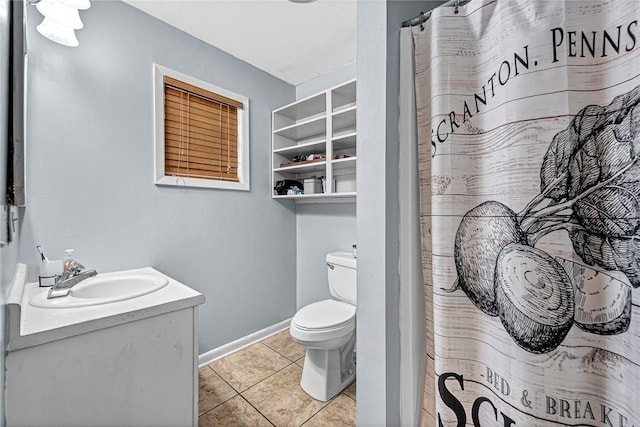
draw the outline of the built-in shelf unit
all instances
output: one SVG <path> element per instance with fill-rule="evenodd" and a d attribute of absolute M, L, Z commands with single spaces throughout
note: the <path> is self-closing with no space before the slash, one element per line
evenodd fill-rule
<path fill-rule="evenodd" d="M 355 201 L 356 193 L 356 81 L 352 80 L 345 83 L 275 110 L 272 114 L 272 197 L 280 199 L 294 199 L 300 201 L 323 201 L 336 200 Z M 297 180 L 304 184 L 304 180 L 313 178 L 325 179 L 324 192 L 309 194 L 280 195 L 275 191 L 276 182 L 284 180 Z M 324 158 L 300 161 L 295 157 L 308 156 L 324 155 Z"/>

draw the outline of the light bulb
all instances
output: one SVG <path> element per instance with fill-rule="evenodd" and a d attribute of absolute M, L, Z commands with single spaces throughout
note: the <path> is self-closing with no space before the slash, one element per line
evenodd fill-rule
<path fill-rule="evenodd" d="M 77 8 L 71 7 L 56 0 L 42 0 L 36 4 L 36 7 L 41 14 L 61 26 L 65 26 L 74 29 L 79 29 L 83 28 L 83 24 L 80 18 Z"/>
<path fill-rule="evenodd" d="M 75 35 L 74 29 L 70 27 L 60 25 L 46 16 L 41 23 L 36 28 L 39 33 L 45 37 L 57 43 L 71 47 L 75 47 L 79 45 L 79 43 Z"/>

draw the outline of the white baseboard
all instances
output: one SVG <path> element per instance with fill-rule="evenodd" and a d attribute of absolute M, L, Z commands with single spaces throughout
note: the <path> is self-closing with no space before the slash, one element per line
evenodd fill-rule
<path fill-rule="evenodd" d="M 234 341 L 199 355 L 198 360 L 199 367 L 204 366 L 218 359 L 240 350 L 246 347 L 288 328 L 291 320 L 290 318 L 253 333 Z"/>

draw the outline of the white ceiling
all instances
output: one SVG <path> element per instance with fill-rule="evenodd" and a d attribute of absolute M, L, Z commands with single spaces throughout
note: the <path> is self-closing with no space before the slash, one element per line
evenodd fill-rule
<path fill-rule="evenodd" d="M 123 0 L 127 3 L 173 26 L 229 53 L 291 84 L 296 85 L 355 61 L 356 57 L 356 0 L 320 0 L 309 3 L 295 3 L 285 0 Z"/>

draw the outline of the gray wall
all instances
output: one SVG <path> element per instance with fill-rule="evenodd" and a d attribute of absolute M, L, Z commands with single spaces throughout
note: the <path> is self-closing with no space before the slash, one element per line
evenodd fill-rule
<path fill-rule="evenodd" d="M 358 0 L 358 43 L 357 68 L 358 90 L 358 153 L 357 198 L 358 273 L 358 300 L 357 323 L 358 357 L 357 374 L 358 378 L 357 413 L 358 424 L 369 426 L 399 426 L 399 374 L 400 370 L 399 339 L 399 299 L 398 254 L 399 247 L 398 156 L 399 31 L 401 22 L 433 7 L 432 2 L 416 1 L 392 1 L 374 2 L 367 0 Z"/>
<path fill-rule="evenodd" d="M 298 308 L 317 301 L 330 298 L 330 294 L 327 279 L 327 270 L 325 258 L 327 253 L 342 250 L 350 251 L 352 246 L 356 241 L 356 210 L 355 203 L 334 203 L 330 204 L 298 204 L 297 209 L 296 223 L 297 235 L 297 303 Z"/>
<path fill-rule="evenodd" d="M 325 203 L 321 204 L 297 204 L 296 209 L 297 251 L 296 255 L 297 273 L 297 307 L 300 308 L 310 303 L 330 298 L 327 280 L 327 273 L 325 259 L 327 253 L 339 250 L 351 250 L 351 246 L 356 243 L 356 214 L 355 203 Z M 340 84 L 356 77 L 356 63 L 350 63 L 332 72 L 320 75 L 296 87 L 296 99 L 301 99 Z"/>
<path fill-rule="evenodd" d="M 32 280 L 38 260 L 34 245 L 43 244 L 50 257 L 63 257 L 63 248 L 75 248 L 77 260 L 101 272 L 141 267 L 150 265 L 203 293 L 207 299 L 199 314 L 200 354 L 292 316 L 296 310 L 295 229 L 295 206 L 291 203 L 275 203 L 271 198 L 269 171 L 271 110 L 294 100 L 296 88 L 121 2 L 92 2 L 91 8 L 80 13 L 85 27 L 77 33 L 81 46 L 67 49 L 42 37 L 34 29 L 42 18 L 35 8 L 29 8 L 28 39 L 29 53 L 27 207 L 21 242 L 21 259 L 29 265 Z M 158 187 L 153 184 L 153 135 L 152 64 L 156 62 L 250 98 L 251 192 Z"/>

